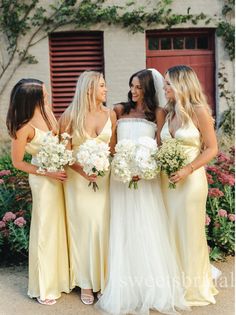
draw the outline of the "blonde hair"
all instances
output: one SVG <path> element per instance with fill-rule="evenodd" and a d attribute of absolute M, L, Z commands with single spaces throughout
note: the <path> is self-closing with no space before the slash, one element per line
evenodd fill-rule
<path fill-rule="evenodd" d="M 166 72 L 168 76 L 168 80 L 174 92 L 175 96 L 175 100 L 168 100 L 166 107 L 168 112 L 167 119 L 171 120 L 175 114 L 178 120 L 184 125 L 188 124 L 189 120 L 191 120 L 195 114 L 194 108 L 198 106 L 205 107 L 211 116 L 211 111 L 206 99 L 206 97 L 203 92 L 201 85 L 197 76 L 193 69 L 187 66 L 183 65 L 180 65 L 169 68 Z"/>
<path fill-rule="evenodd" d="M 99 85 L 99 81 L 103 74 L 99 72 L 93 71 L 84 71 L 79 77 L 77 82 L 75 94 L 73 99 L 70 105 L 62 115 L 60 121 L 60 126 L 63 126 L 65 131 L 72 135 L 73 131 L 76 130 L 81 138 L 86 138 L 85 119 L 88 112 L 96 108 L 96 102 L 97 90 Z"/>

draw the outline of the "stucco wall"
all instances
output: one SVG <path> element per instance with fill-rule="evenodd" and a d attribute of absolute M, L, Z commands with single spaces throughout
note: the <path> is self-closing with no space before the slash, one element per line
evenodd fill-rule
<path fill-rule="evenodd" d="M 108 106 L 126 99 L 128 90 L 128 80 L 131 74 L 146 67 L 146 60 L 145 33 L 139 33 L 133 34 L 125 29 L 112 26 L 101 25 L 97 25 L 90 30 L 100 30 L 104 31 L 104 49 L 105 73 L 108 89 L 108 98 L 107 102 Z M 48 38 L 45 38 L 32 48 L 30 52 L 40 62 L 37 64 L 25 64 L 16 70 L 9 84 L 0 97 L 0 138 L 8 138 L 5 126 L 5 120 L 9 99 L 10 92 L 14 84 L 20 79 L 24 77 L 32 77 L 40 79 L 45 82 L 47 88 L 50 94 L 50 74 L 49 55 Z M 218 0 L 201 0 L 197 1 L 189 0 L 175 0 L 172 5 L 173 11 L 177 13 L 186 13 L 188 8 L 191 7 L 191 13 L 196 14 L 203 12 L 213 17 L 221 15 L 221 11 L 222 1 Z M 230 88 L 234 89 L 234 66 L 224 49 L 222 39 L 216 38 L 216 76 L 221 63 L 225 65 L 230 81 Z M 152 10 L 154 4 L 156 6 L 156 0 L 151 1 L 139 0 L 137 6 L 145 5 L 148 10 Z M 225 104 L 218 99 L 217 104 L 217 113 L 223 112 Z M 121 5 L 127 1 L 110 0 L 105 3 L 110 4 L 116 4 Z M 60 30 L 74 30 L 74 26 L 68 26 Z M 195 28 L 206 27 L 202 21 Z M 191 23 L 185 25 L 181 25 L 181 28 L 186 27 L 194 27 Z M 40 0 L 43 5 L 48 6 L 48 1 Z M 214 24 L 213 22 L 206 26 L 210 28 Z M 151 27 L 156 30 L 159 27 Z M 4 45 L 1 41 L 0 45 Z"/>

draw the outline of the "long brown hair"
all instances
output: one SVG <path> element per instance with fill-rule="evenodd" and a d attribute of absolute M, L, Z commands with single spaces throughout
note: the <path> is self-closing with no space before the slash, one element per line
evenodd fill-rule
<path fill-rule="evenodd" d="M 129 85 L 131 88 L 132 81 L 134 77 L 137 77 L 139 80 L 141 88 L 144 94 L 144 102 L 146 107 L 144 113 L 148 121 L 155 121 L 156 117 L 155 113 L 159 105 L 155 97 L 156 92 L 154 84 L 154 82 L 151 70 L 144 69 L 135 73 L 130 77 L 129 81 Z M 136 103 L 132 101 L 132 95 L 130 90 L 128 93 L 128 102 L 126 103 L 121 103 L 124 107 L 124 113 L 129 114 L 129 113 L 131 109 L 136 107 Z"/>
<path fill-rule="evenodd" d="M 52 127 L 46 113 L 45 108 L 43 90 L 43 82 L 39 80 L 30 78 L 28 79 L 21 79 L 13 88 L 11 92 L 10 99 L 9 107 L 6 120 L 6 124 L 8 129 L 9 134 L 12 138 L 16 138 L 16 132 L 23 126 L 32 119 L 35 111 L 36 107 L 39 107 L 41 113 L 50 131 Z"/>

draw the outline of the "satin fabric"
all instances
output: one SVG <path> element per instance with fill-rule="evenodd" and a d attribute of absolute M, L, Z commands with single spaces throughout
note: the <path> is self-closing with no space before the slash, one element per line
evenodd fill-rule
<path fill-rule="evenodd" d="M 185 297 L 189 306 L 195 306 L 206 305 L 210 303 L 215 303 L 214 295 L 218 293 L 213 284 L 207 244 L 205 232 L 205 224 L 206 202 L 208 191 L 208 185 L 204 167 L 200 167 L 177 184 L 175 189 L 168 189 L 169 182 L 167 177 L 163 172 L 161 175 L 163 196 L 169 220 L 169 228 L 171 237 L 172 245 L 175 250 L 175 255 L 182 271 L 182 275 L 183 283 L 186 289 L 186 293 Z M 182 141 L 182 146 L 188 158 L 188 163 L 192 162 L 200 153 L 201 149 L 201 141 L 200 132 L 191 120 L 188 125 L 178 129 L 175 134 L 175 138 Z M 169 131 L 168 122 L 166 121 L 161 132 L 161 139 L 164 141 L 172 137 Z"/>
<path fill-rule="evenodd" d="M 67 217 L 69 247 L 70 267 L 70 286 L 72 290 L 76 285 L 84 289 L 93 289 L 94 292 L 101 291 L 102 292 L 105 286 L 107 269 L 108 243 L 109 223 L 109 182 L 110 174 L 108 171 L 105 176 L 96 178 L 99 188 L 95 193 L 91 187 L 88 187 L 89 182 L 78 173 L 68 167 L 67 172 L 68 178 L 64 185 Z M 112 131 L 110 118 L 109 117 L 101 133 L 94 139 L 109 143 Z M 75 155 L 80 146 L 85 140 L 80 138 L 75 130 L 72 139 L 72 147 Z"/>
<path fill-rule="evenodd" d="M 68 252 L 66 230 L 65 210 L 63 190 L 62 184 L 58 181 L 44 176 L 29 174 L 29 182 L 32 193 L 32 211 L 30 231 L 29 252 L 29 276 L 28 295 L 31 297 L 38 297 L 43 300 L 48 299 L 56 299 L 60 297 L 62 292 L 69 293 L 69 273 Z M 37 164 L 35 157 L 39 150 L 46 132 L 35 128 L 35 137 L 26 145 L 26 151 L 32 155 L 32 164 Z"/>
<path fill-rule="evenodd" d="M 184 293 L 179 281 L 180 274 L 173 256 L 169 240 L 167 218 L 161 194 L 159 179 L 138 181 L 138 190 L 128 188 L 128 185 L 118 181 L 112 175 L 111 180 L 111 211 L 110 230 L 109 253 L 109 266 L 108 281 L 103 295 L 95 306 L 107 313 L 114 315 L 121 314 L 149 314 L 149 309 L 154 309 L 167 314 L 177 314 L 176 307 L 185 309 Z M 118 141 L 125 139 L 137 140 L 139 137 L 146 136 L 154 139 L 157 125 L 144 119 L 126 118 L 118 119 L 118 125 L 117 129 Z"/>

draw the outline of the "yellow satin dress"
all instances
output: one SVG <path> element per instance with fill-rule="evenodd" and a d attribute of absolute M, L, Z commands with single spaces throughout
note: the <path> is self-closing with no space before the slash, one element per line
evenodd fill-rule
<path fill-rule="evenodd" d="M 66 231 L 65 207 L 63 189 L 62 183 L 56 180 L 45 176 L 29 174 L 29 182 L 32 193 L 32 211 L 30 231 L 29 252 L 29 272 L 28 295 L 32 298 L 39 297 L 43 300 L 48 299 L 57 299 L 61 296 L 61 292 L 69 293 L 69 268 L 68 251 Z M 32 164 L 37 165 L 35 157 L 39 150 L 46 132 L 34 127 L 35 131 L 35 136 L 26 146 L 26 152 L 32 155 Z"/>
<path fill-rule="evenodd" d="M 205 222 L 206 202 L 208 191 L 208 185 L 204 167 L 200 167 L 177 184 L 175 189 L 168 189 L 168 177 L 163 172 L 161 175 L 163 196 L 169 220 L 169 228 L 173 247 L 175 251 L 176 258 L 182 271 L 182 276 L 183 284 L 186 289 L 186 293 L 185 298 L 189 306 L 198 306 L 205 305 L 216 302 L 214 297 L 218 292 L 214 286 L 212 278 L 207 244 L 205 232 Z M 188 125 L 180 128 L 175 132 L 175 138 L 182 141 L 183 148 L 187 155 L 188 159 L 188 163 L 192 162 L 200 153 L 201 149 L 201 141 L 200 132 L 191 120 Z M 169 131 L 168 121 L 166 121 L 161 132 L 161 136 L 162 142 L 172 137 Z"/>
<path fill-rule="evenodd" d="M 81 175 L 68 167 L 67 171 L 68 179 L 64 185 L 66 205 L 69 247 L 70 273 L 70 286 L 72 290 L 76 285 L 83 289 L 91 289 L 95 292 L 99 291 L 103 292 L 105 286 L 107 270 L 108 245 L 109 223 L 109 180 L 110 174 L 108 171 L 105 176 L 96 178 L 99 189 L 95 192 L 92 187 L 88 187 L 89 182 Z M 88 138 L 109 143 L 112 131 L 111 121 L 109 117 L 101 133 L 96 138 L 86 137 Z M 72 148 L 75 155 L 80 146 L 85 140 L 80 138 L 75 129 L 72 138 Z"/>

